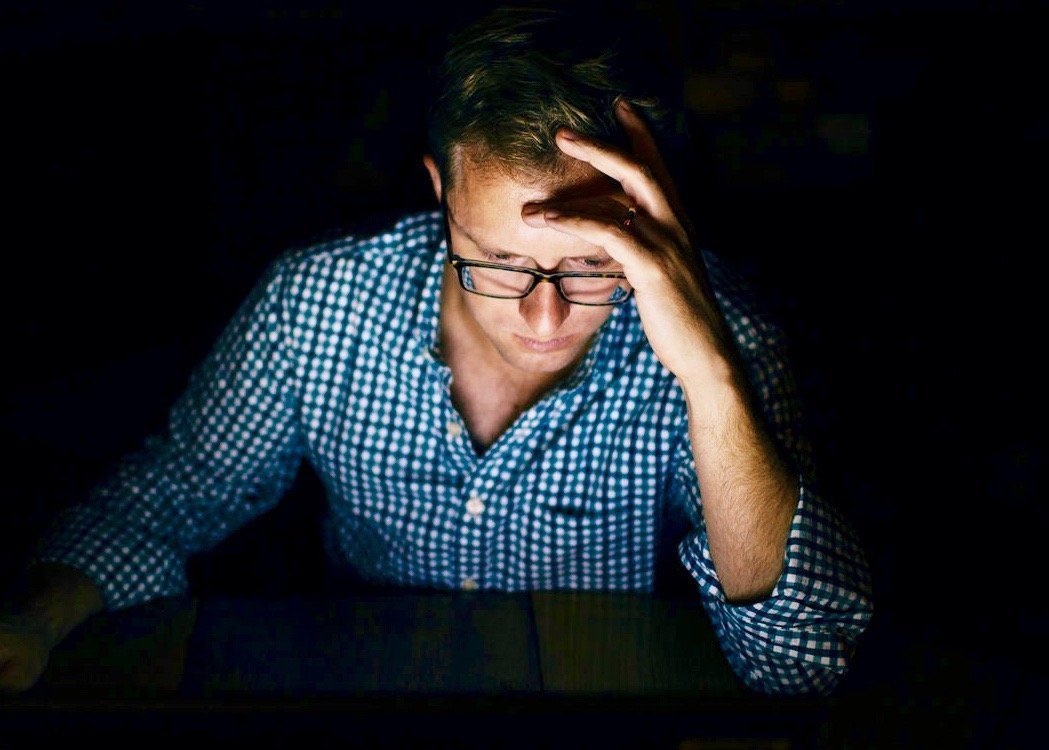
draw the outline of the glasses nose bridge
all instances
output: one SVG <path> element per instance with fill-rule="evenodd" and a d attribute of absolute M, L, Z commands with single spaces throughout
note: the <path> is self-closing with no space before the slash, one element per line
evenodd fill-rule
<path fill-rule="evenodd" d="M 562 277 L 556 272 L 548 273 L 534 269 L 533 273 L 534 283 L 526 296 L 530 296 L 544 282 L 549 283 L 554 286 L 559 297 L 567 302 L 571 302 L 565 294 L 561 286 Z"/>

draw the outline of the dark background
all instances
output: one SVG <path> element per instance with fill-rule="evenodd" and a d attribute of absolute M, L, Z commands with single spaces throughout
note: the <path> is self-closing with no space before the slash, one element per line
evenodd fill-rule
<path fill-rule="evenodd" d="M 1047 624 L 1044 592 L 1045 458 L 1038 366 L 1045 333 L 1034 321 L 1044 240 L 1047 115 L 1042 12 L 1034 5 L 966 2 L 636 3 L 666 31 L 681 67 L 692 138 L 690 200 L 702 239 L 748 272 L 788 332 L 824 489 L 858 528 L 873 565 L 877 613 L 841 693 L 847 708 L 827 734 L 851 743 L 1004 746 L 1032 727 Z M 2 270 L 5 349 L 0 427 L 6 445 L 5 512 L 0 519 L 0 582 L 12 578 L 51 513 L 80 496 L 148 435 L 162 431 L 167 409 L 261 271 L 280 251 L 346 228 L 367 229 L 400 212 L 434 205 L 424 170 L 423 92 L 445 30 L 464 11 L 387 1 L 367 10 L 344 2 L 7 3 L 0 7 L 4 205 Z M 302 476 L 294 497 L 192 567 L 198 591 L 272 593 L 307 588 L 318 554 L 307 522 L 320 503 L 310 476 Z"/>

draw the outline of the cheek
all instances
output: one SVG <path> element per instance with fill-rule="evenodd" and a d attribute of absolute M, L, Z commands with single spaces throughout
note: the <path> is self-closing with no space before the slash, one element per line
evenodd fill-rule
<path fill-rule="evenodd" d="M 495 332 L 506 329 L 517 318 L 517 310 L 516 303 L 506 301 L 490 300 L 474 295 L 469 295 L 465 300 L 465 305 L 470 315 L 482 328 L 491 332 Z"/>
<path fill-rule="evenodd" d="M 470 295 L 463 300 L 469 313 L 481 327 L 492 335 L 505 334 L 521 331 L 524 319 L 520 311 L 520 303 L 516 301 L 502 300 L 490 300 L 474 295 Z M 564 325 L 565 332 L 586 335 L 595 333 L 611 314 L 612 308 L 590 308 L 578 306 L 571 309 L 570 314 Z"/>

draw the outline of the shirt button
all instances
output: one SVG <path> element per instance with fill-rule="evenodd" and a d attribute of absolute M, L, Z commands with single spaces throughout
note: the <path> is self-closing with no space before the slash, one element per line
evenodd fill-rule
<path fill-rule="evenodd" d="M 480 497 L 475 495 L 470 497 L 466 505 L 467 512 L 472 516 L 477 516 L 484 512 L 485 506 Z"/>
<path fill-rule="evenodd" d="M 461 585 L 462 589 L 468 591 L 473 591 L 478 589 L 478 585 L 477 581 L 473 578 L 467 578 L 463 580 Z"/>
<path fill-rule="evenodd" d="M 449 436 L 454 438 L 459 437 L 462 433 L 462 428 L 460 424 L 454 421 L 449 421 L 446 426 L 447 432 Z"/>

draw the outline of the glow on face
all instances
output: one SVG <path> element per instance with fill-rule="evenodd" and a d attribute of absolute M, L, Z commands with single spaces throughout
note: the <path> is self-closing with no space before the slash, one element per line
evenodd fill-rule
<path fill-rule="evenodd" d="M 618 266 L 603 249 L 552 228 L 528 226 L 520 216 L 525 203 L 560 197 L 592 195 L 611 191 L 610 179 L 588 167 L 577 169 L 553 184 L 518 181 L 499 168 L 487 168 L 463 159 L 455 187 L 448 193 L 449 225 L 454 253 L 466 259 L 553 271 L 618 271 Z M 537 375 L 562 372 L 580 359 L 613 308 L 573 305 L 562 299 L 552 284 L 540 283 L 528 297 L 518 300 L 491 299 L 463 291 L 453 276 L 451 285 L 446 283 L 444 291 L 459 294 L 464 322 L 483 338 L 483 347 L 493 359 L 516 370 Z"/>

